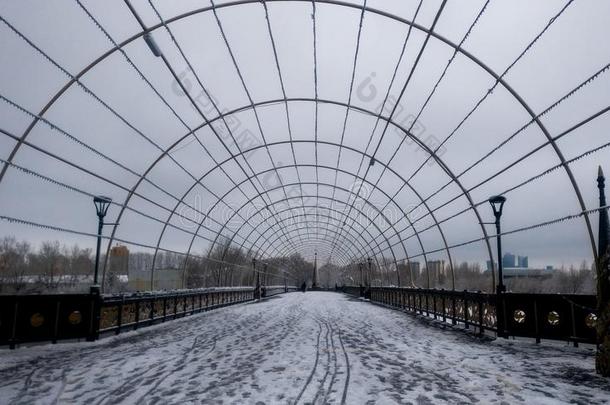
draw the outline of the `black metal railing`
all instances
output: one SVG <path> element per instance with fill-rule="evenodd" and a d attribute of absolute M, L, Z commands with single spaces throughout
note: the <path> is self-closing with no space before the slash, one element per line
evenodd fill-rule
<path fill-rule="evenodd" d="M 0 296 L 0 345 L 10 345 L 13 349 L 16 344 L 25 342 L 48 341 L 55 342 L 61 339 L 69 339 L 92 338 L 96 332 L 96 321 L 99 310 L 99 295 L 85 294 L 57 294 L 53 295 L 22 295 Z"/>
<path fill-rule="evenodd" d="M 496 308 L 499 302 L 502 306 L 506 328 L 504 335 L 535 338 L 538 343 L 542 339 L 566 340 L 573 342 L 596 343 L 595 323 L 597 319 L 596 308 L 596 297 L 592 295 L 560 294 L 537 294 L 505 293 L 500 296 L 479 292 L 387 287 L 371 287 L 370 292 L 370 301 L 423 315 L 473 329 L 481 336 L 487 331 L 497 332 Z M 342 288 L 347 295 L 360 296 L 360 287 L 348 286 Z"/>
<path fill-rule="evenodd" d="M 4 295 L 0 295 L 0 345 L 8 345 L 12 348 L 21 343 L 49 341 L 54 342 L 66 339 L 80 339 L 95 340 L 101 335 L 115 334 L 218 308 L 254 300 L 254 287 L 228 288 L 189 290 L 154 294 L 148 293 L 102 296 L 95 294 Z M 296 287 L 278 288 L 274 286 L 267 291 L 271 296 L 296 290 Z"/>
<path fill-rule="evenodd" d="M 347 294 L 350 295 L 357 297 L 361 296 L 362 289 L 358 286 L 344 286 L 343 288 L 342 286 L 342 291 Z"/>
<path fill-rule="evenodd" d="M 295 286 L 288 286 L 278 285 L 276 286 L 266 286 L 262 287 L 262 296 L 263 298 L 290 292 L 294 292 L 299 290 L 299 288 Z"/>
<path fill-rule="evenodd" d="M 123 330 L 135 329 L 209 310 L 254 300 L 254 288 L 233 288 L 231 289 L 209 290 L 201 290 L 156 294 L 146 294 L 123 296 L 104 297 L 101 304 L 99 327 L 99 333 L 112 332 L 119 333 Z"/>

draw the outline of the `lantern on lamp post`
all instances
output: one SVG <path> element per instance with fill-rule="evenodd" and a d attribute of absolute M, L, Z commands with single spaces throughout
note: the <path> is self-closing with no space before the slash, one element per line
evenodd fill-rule
<path fill-rule="evenodd" d="M 492 208 L 495 219 L 497 247 L 498 267 L 498 283 L 496 289 L 496 308 L 497 330 L 498 337 L 508 337 L 505 328 L 505 322 L 504 299 L 503 294 L 506 290 L 503 280 L 502 246 L 501 243 L 501 225 L 500 221 L 503 210 L 503 206 L 506 201 L 506 197 L 499 195 L 490 197 L 489 202 Z"/>
<path fill-rule="evenodd" d="M 111 198 L 104 196 L 95 196 L 93 199 L 96 210 L 98 218 L 98 226 L 97 241 L 96 254 L 94 276 L 94 283 L 93 283 L 96 288 L 99 288 L 98 284 L 99 264 L 100 253 L 102 232 L 105 217 L 112 200 Z"/>

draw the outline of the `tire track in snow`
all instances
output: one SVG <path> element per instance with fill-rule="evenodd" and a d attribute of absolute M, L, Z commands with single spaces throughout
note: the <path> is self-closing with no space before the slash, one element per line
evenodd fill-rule
<path fill-rule="evenodd" d="M 320 394 L 324 392 L 324 387 L 330 371 L 331 358 L 329 344 L 329 334 L 332 339 L 332 329 L 326 321 L 318 319 L 318 323 L 319 322 L 323 323 L 326 327 L 326 332 L 325 339 L 327 356 L 327 360 L 325 368 L 325 373 L 321 381 L 313 399 L 310 403 L 315 404 Z"/>
<path fill-rule="evenodd" d="M 338 372 L 338 358 L 337 354 L 336 345 L 334 341 L 333 336 L 335 332 L 334 328 L 331 327 L 333 332 L 331 335 L 331 345 L 333 350 L 334 366 L 333 374 L 332 374 L 329 386 L 324 398 L 323 403 L 327 403 L 329 394 L 333 391 L 332 390 L 334 383 L 335 383 Z M 332 325 L 331 323 L 328 324 Z"/>
<path fill-rule="evenodd" d="M 242 329 L 250 329 L 253 324 L 266 325 L 261 330 L 261 334 L 260 339 L 279 337 L 274 334 L 269 335 L 268 331 L 279 329 L 283 331 L 280 340 L 285 338 L 293 329 L 295 317 L 299 314 L 293 306 L 281 309 L 293 314 L 286 317 L 280 316 L 270 317 L 262 311 L 244 317 L 229 328 L 223 327 L 214 330 L 214 334 L 212 347 L 203 355 L 198 354 L 194 360 L 208 357 L 216 348 L 217 341 L 230 336 L 241 335 Z M 197 345 L 197 341 L 194 341 L 190 349 L 186 350 L 179 361 L 173 361 L 173 366 L 171 370 L 161 375 L 157 376 L 153 386 L 138 398 L 135 403 L 145 403 L 145 399 L 163 383 L 167 379 L 182 369 L 184 364 L 191 361 L 190 357 L 197 354 L 192 351 L 194 351 Z M 199 339 L 204 334 L 209 334 L 209 331 L 198 335 L 195 340 Z M 266 301 L 255 303 L 262 304 Z"/>
<path fill-rule="evenodd" d="M 349 358 L 342 339 L 341 334 L 341 330 L 342 329 L 338 328 L 338 335 L 340 343 L 344 356 L 346 364 L 346 378 L 343 393 L 342 395 L 341 404 L 346 404 L 346 399 L 349 386 L 350 376 L 350 367 Z"/>
<path fill-rule="evenodd" d="M 294 402 L 294 405 L 298 403 L 308 386 L 311 382 L 316 371 L 318 364 L 319 360 L 320 344 L 320 339 L 322 332 L 322 323 L 315 319 L 318 325 L 319 329 L 315 350 L 316 348 L 316 356 L 313 368 L 305 384 L 297 397 Z"/>

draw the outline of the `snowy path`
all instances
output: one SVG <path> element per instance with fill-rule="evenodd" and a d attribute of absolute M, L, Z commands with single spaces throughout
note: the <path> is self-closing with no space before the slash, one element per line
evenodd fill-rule
<path fill-rule="evenodd" d="M 402 403 L 503 403 L 608 403 L 610 399 L 610 381 L 594 376 L 592 350 L 517 342 L 482 342 L 463 333 L 447 331 L 411 316 L 337 294 L 308 292 L 290 294 L 265 301 L 225 308 L 92 343 L 72 343 L 0 351 L 0 403 L 85 403 L 89 405 L 124 403 L 270 404 L 299 403 Z"/>

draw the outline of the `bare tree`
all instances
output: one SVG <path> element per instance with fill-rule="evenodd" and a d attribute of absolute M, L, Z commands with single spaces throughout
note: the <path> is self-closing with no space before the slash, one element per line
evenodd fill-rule
<path fill-rule="evenodd" d="M 40 272 L 40 280 L 47 289 L 56 289 L 64 272 L 64 257 L 61 253 L 59 241 L 48 242 L 43 242 L 36 257 Z"/>
<path fill-rule="evenodd" d="M 70 248 L 63 247 L 63 254 L 65 257 L 65 275 L 69 284 L 73 286 L 79 282 L 83 277 L 91 275 L 93 271 L 93 262 L 91 256 L 92 252 L 91 249 L 81 249 L 78 245 L 74 245 Z"/>
<path fill-rule="evenodd" d="M 0 240 L 0 277 L 3 281 L 0 284 L 0 291 L 4 285 L 9 286 L 16 292 L 23 290 L 27 286 L 26 278 L 28 263 L 28 256 L 30 252 L 30 246 L 26 241 L 18 242 L 14 236 L 6 236 Z"/>

